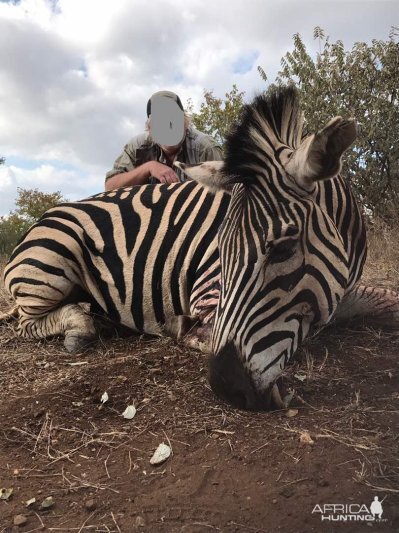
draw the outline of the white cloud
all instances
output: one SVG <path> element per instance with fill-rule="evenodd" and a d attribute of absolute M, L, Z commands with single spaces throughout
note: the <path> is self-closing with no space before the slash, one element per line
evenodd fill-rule
<path fill-rule="evenodd" d="M 12 165 L 0 166 L 0 214 L 5 214 L 11 209 L 18 194 L 17 188 L 36 189 L 48 193 L 60 190 L 65 198 L 69 200 L 76 200 L 98 192 L 101 187 L 101 181 L 96 173 L 83 175 L 81 171 L 74 170 L 60 169 L 50 164 L 41 164 L 33 169 L 26 169 Z"/>
<path fill-rule="evenodd" d="M 0 2 L 0 155 L 26 162 L 2 170 L 0 215 L 12 208 L 16 186 L 39 187 L 45 190 L 61 190 L 64 195 L 76 198 L 101 190 L 105 174 L 130 137 L 142 131 L 147 98 L 162 87 L 175 90 L 185 103 L 189 97 L 198 106 L 204 89 L 211 89 L 218 97 L 230 90 L 234 83 L 250 97 L 264 85 L 255 68 L 261 64 L 272 81 L 280 66 L 280 59 L 292 46 L 292 34 L 299 32 L 309 47 L 315 51 L 317 44 L 313 40 L 313 27 L 322 26 L 333 40 L 342 39 L 348 48 L 357 40 L 385 39 L 395 18 L 397 5 L 395 0 L 344 1 L 340 2 L 303 0 L 219 0 L 211 4 L 198 0 L 134 0 L 22 0 L 18 2 Z"/>

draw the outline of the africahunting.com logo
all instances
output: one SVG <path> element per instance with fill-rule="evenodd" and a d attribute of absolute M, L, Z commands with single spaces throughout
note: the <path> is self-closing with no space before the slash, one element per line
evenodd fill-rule
<path fill-rule="evenodd" d="M 370 505 L 353 503 L 347 504 L 316 504 L 312 510 L 312 514 L 319 515 L 322 522 L 384 522 L 388 520 L 382 518 L 383 513 L 382 500 L 381 502 L 376 495 Z"/>

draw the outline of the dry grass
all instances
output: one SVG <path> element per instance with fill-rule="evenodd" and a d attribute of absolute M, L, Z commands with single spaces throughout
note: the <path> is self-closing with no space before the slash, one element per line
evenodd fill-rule
<path fill-rule="evenodd" d="M 368 244 L 369 248 L 368 257 L 363 275 L 363 281 L 368 284 L 392 289 L 399 290 L 399 223 L 393 227 L 389 226 L 383 221 L 377 219 L 369 229 L 368 234 Z"/>

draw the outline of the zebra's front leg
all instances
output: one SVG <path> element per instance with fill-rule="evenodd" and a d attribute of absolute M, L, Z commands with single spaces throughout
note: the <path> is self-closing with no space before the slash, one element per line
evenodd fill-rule
<path fill-rule="evenodd" d="M 24 337 L 40 339 L 56 335 L 65 335 L 64 344 L 67 351 L 71 353 L 76 353 L 86 348 L 97 339 L 97 335 L 93 319 L 79 304 L 69 304 L 50 312 L 43 316 L 34 316 L 34 309 L 19 309 L 19 323 L 17 327 L 18 334 Z"/>
<path fill-rule="evenodd" d="M 373 327 L 377 327 L 385 329 L 399 329 L 399 294 L 394 291 L 387 289 L 370 287 L 363 285 L 357 285 L 346 294 L 338 306 L 333 319 L 338 323 L 351 322 L 360 322 Z"/>

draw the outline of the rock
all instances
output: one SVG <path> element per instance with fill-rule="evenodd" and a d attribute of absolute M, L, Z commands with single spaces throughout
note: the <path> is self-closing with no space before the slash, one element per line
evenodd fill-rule
<path fill-rule="evenodd" d="M 123 417 L 128 420 L 133 419 L 136 414 L 136 409 L 134 405 L 128 405 L 125 410 L 122 414 Z"/>
<path fill-rule="evenodd" d="M 96 506 L 96 501 L 93 499 L 88 499 L 90 500 L 86 500 L 85 505 L 85 509 L 89 511 L 92 511 L 96 509 L 97 505 Z"/>
<path fill-rule="evenodd" d="M 309 433 L 310 432 L 305 431 L 301 431 L 299 439 L 301 444 L 310 445 L 314 445 L 314 442 Z"/>
<path fill-rule="evenodd" d="M 42 502 L 40 508 L 41 510 L 45 510 L 49 509 L 53 507 L 55 503 L 55 502 L 52 496 L 45 498 Z"/>
<path fill-rule="evenodd" d="M 28 520 L 26 516 L 22 515 L 17 515 L 14 517 L 13 524 L 16 526 L 20 527 L 25 526 Z"/>
<path fill-rule="evenodd" d="M 26 507 L 31 507 L 36 501 L 36 500 L 34 497 L 30 499 L 25 502 Z"/>
<path fill-rule="evenodd" d="M 9 489 L 3 488 L 1 488 L 0 491 L 0 500 L 3 500 L 8 501 L 12 495 L 13 493 L 13 488 L 7 488 Z"/>
<path fill-rule="evenodd" d="M 161 443 L 156 450 L 149 462 L 153 465 L 157 465 L 162 463 L 168 459 L 171 454 L 171 450 L 169 446 L 163 443 Z"/>

